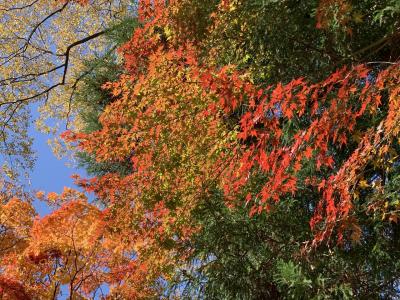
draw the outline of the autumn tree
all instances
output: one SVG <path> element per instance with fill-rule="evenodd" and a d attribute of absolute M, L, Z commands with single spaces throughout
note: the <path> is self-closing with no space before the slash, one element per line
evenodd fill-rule
<path fill-rule="evenodd" d="M 280 286 L 299 284 L 300 291 L 308 294 L 312 291 L 320 295 L 350 295 L 350 291 L 357 291 L 360 295 L 374 295 L 376 291 L 388 290 L 389 295 L 392 286 L 389 278 L 396 278 L 397 267 L 383 277 L 377 277 L 380 262 L 387 261 L 383 252 L 391 252 L 396 247 L 395 244 L 390 245 L 381 240 L 387 225 L 377 231 L 370 217 L 365 217 L 366 210 L 361 210 L 358 218 L 367 222 L 362 225 L 369 238 L 363 247 L 357 245 L 362 233 L 359 223 L 353 221 L 336 227 L 336 219 L 332 224 L 326 223 L 328 228 L 323 226 L 319 235 L 316 230 L 316 242 L 326 239 L 331 233 L 330 225 L 340 230 L 348 230 L 349 240 L 356 244 L 346 243 L 345 249 L 330 244 L 331 251 L 335 253 L 334 259 L 324 259 L 323 254 L 312 263 L 318 265 L 318 270 L 303 261 L 303 268 L 290 263 L 293 260 L 297 263 L 302 260 L 294 257 L 304 246 L 303 242 L 313 239 L 310 231 L 307 232 L 307 220 L 312 219 L 318 223 L 318 212 L 315 208 L 320 202 L 321 180 L 331 167 L 335 170 L 333 163 L 345 164 L 353 150 L 357 153 L 357 146 L 365 146 L 360 140 L 347 137 L 355 132 L 360 135 L 368 126 L 379 126 L 379 122 L 383 120 L 384 112 L 380 119 L 360 118 L 356 130 L 347 121 L 352 114 L 357 118 L 367 113 L 367 106 L 382 105 L 378 100 L 384 97 L 385 91 L 393 88 L 392 99 L 396 97 L 396 65 L 381 74 L 379 72 L 392 64 L 393 53 L 388 56 L 388 51 L 395 40 L 395 27 L 388 26 L 388 33 L 373 20 L 374 14 L 379 12 L 379 8 L 368 17 L 370 28 L 360 24 L 357 13 L 368 9 L 368 2 L 365 7 L 355 7 L 352 31 L 358 30 L 361 33 L 349 44 L 349 32 L 336 32 L 326 26 L 326 32 L 315 27 L 320 27 L 311 15 L 313 3 L 304 3 L 304 11 L 299 11 L 298 25 L 293 19 L 281 19 L 290 21 L 294 28 L 301 28 L 302 31 L 279 33 L 282 28 L 287 28 L 278 22 L 271 25 L 270 34 L 288 37 L 292 41 L 291 37 L 304 35 L 300 38 L 291 59 L 282 60 L 293 65 L 281 69 L 271 62 L 277 58 L 275 52 L 287 48 L 288 40 L 276 39 L 276 44 L 266 44 L 270 59 L 262 64 L 271 71 L 267 76 L 259 74 L 260 60 L 250 61 L 261 52 L 242 43 L 241 35 L 234 34 L 246 30 L 255 30 L 256 25 L 262 28 L 256 19 L 247 27 L 235 28 L 235 24 L 244 24 L 238 21 L 239 16 L 247 20 L 253 9 L 261 20 L 276 20 L 276 18 L 267 18 L 264 14 L 279 11 L 281 14 L 293 15 L 294 6 L 283 4 L 271 4 L 271 7 L 254 7 L 254 3 L 247 5 L 245 3 L 231 1 L 218 6 L 211 4 L 209 8 L 199 5 L 196 1 L 183 3 L 177 6 L 171 3 L 171 12 L 167 21 L 160 11 L 160 3 L 152 12 L 155 14 L 144 27 L 135 31 L 134 38 L 121 49 L 125 52 L 125 65 L 132 79 L 128 75 L 121 78 L 120 82 L 106 86 L 112 88 L 112 97 L 116 99 L 100 118 L 101 129 L 88 136 L 85 135 L 67 135 L 73 139 L 83 140 L 81 147 L 94 154 L 99 162 L 116 163 L 130 159 L 134 162 L 132 173 L 128 177 L 130 183 L 135 182 L 135 175 L 147 181 L 140 181 L 141 200 L 135 197 L 136 201 L 152 201 L 157 198 L 170 199 L 168 202 L 174 203 L 176 199 L 184 203 L 186 210 L 189 206 L 184 202 L 187 197 L 196 199 L 191 217 L 202 210 L 197 209 L 202 206 L 203 212 L 197 216 L 202 216 L 199 222 L 205 231 L 200 231 L 198 237 L 204 236 L 212 229 L 210 220 L 215 216 L 217 224 L 215 240 L 199 240 L 197 255 L 192 256 L 194 266 L 192 275 L 189 275 L 187 268 L 183 268 L 179 275 L 182 281 L 188 284 L 188 292 L 203 291 L 201 287 L 218 286 L 218 283 L 223 284 L 223 277 L 209 277 L 220 273 L 223 276 L 234 271 L 228 269 L 217 270 L 223 266 L 227 268 L 232 265 L 232 259 L 223 265 L 224 255 L 220 258 L 213 257 L 217 250 L 204 245 L 218 245 L 217 241 L 222 232 L 232 239 L 230 240 L 235 246 L 241 234 L 233 235 L 233 226 L 223 231 L 222 223 L 217 221 L 225 218 L 221 216 L 220 219 L 211 213 L 218 207 L 210 204 L 207 209 L 205 199 L 217 198 L 209 195 L 228 167 L 233 173 L 226 173 L 225 195 L 215 191 L 221 201 L 240 210 L 240 203 L 247 203 L 246 208 L 241 210 L 246 217 L 248 214 L 263 213 L 265 208 L 269 216 L 273 216 L 278 204 L 270 203 L 269 197 L 284 207 L 291 207 L 289 204 L 292 200 L 299 205 L 292 208 L 299 211 L 300 216 L 304 216 L 300 224 L 306 224 L 303 239 L 295 240 L 292 250 L 283 237 L 280 243 L 287 247 L 281 247 L 289 252 L 282 251 L 279 261 L 279 251 L 271 253 L 271 264 L 275 266 L 275 276 L 260 267 L 253 267 L 250 258 L 252 254 L 245 251 L 245 243 L 236 246 L 237 250 L 232 256 L 233 261 L 236 257 L 241 267 L 248 260 L 249 270 L 255 269 L 249 273 L 243 271 L 236 274 L 236 279 L 251 280 L 250 274 L 255 271 L 259 276 L 265 275 L 264 287 L 269 285 L 271 287 L 260 294 L 279 293 Z M 179 190 L 178 197 L 170 197 L 176 194 L 178 190 L 175 188 L 183 186 L 186 175 L 190 177 L 191 169 L 173 155 L 170 159 L 170 148 L 180 144 L 174 139 L 175 130 L 180 129 L 179 124 L 190 121 L 186 117 L 192 113 L 179 114 L 178 120 L 165 118 L 160 92 L 166 91 L 159 76 L 169 78 L 162 72 L 162 55 L 166 55 L 167 62 L 176 57 L 179 69 L 181 52 L 188 52 L 190 56 L 185 59 L 182 84 L 187 87 L 183 91 L 191 90 L 191 86 L 200 83 L 203 90 L 201 101 L 208 103 L 204 115 L 223 113 L 223 119 L 217 119 L 226 128 L 222 131 L 235 133 L 238 125 L 241 126 L 236 136 L 239 138 L 237 157 L 243 159 L 240 167 L 237 164 L 229 164 L 232 152 L 217 150 L 223 156 L 222 160 L 215 160 L 213 173 L 220 175 L 210 181 L 204 178 L 190 183 L 188 186 L 190 194 L 183 194 Z M 369 49 L 374 49 L 374 59 L 387 62 L 371 64 L 372 70 L 361 66 L 354 69 L 343 69 L 336 72 L 335 69 L 353 61 L 362 61 L 361 54 Z M 206 49 L 210 54 L 209 58 L 195 51 L 199 55 L 199 63 L 191 58 L 193 46 L 179 48 L 184 40 L 181 39 L 188 36 L 197 38 L 195 48 Z M 303 129 L 305 134 L 316 134 L 317 147 L 333 147 L 328 153 L 316 155 L 316 149 L 309 143 L 303 147 L 299 138 L 305 137 L 300 134 Z M 254 297 L 256 288 L 244 290 L 245 285 L 225 286 L 225 296 L 242 290 L 244 297 Z M 240 54 L 235 57 L 230 54 L 230 47 L 226 46 L 224 51 L 225 42 L 232 44 L 237 36 L 242 46 L 241 52 L 254 51 L 255 54 Z M 360 264 L 364 264 L 366 272 L 363 275 L 380 288 L 363 289 L 356 277 L 360 277 Z M 186 15 L 190 21 L 190 12 L 198 12 L 203 18 L 197 18 L 197 22 L 204 21 L 206 26 L 196 26 L 195 29 L 182 25 L 190 22 L 184 19 Z M 178 141 L 190 146 L 196 143 L 192 136 L 199 136 L 198 130 L 191 134 L 187 142 L 184 131 L 176 133 Z M 278 84 L 277 86 L 261 90 L 250 83 L 251 78 L 259 83 L 276 85 L 277 82 L 272 79 L 290 82 L 288 85 Z M 340 113 L 338 109 L 342 109 L 334 99 L 335 96 L 346 97 L 351 101 L 347 104 L 349 110 Z M 301 58 L 309 62 L 309 49 L 317 36 L 321 44 L 312 50 L 316 59 L 306 64 L 298 59 Z M 380 44 L 370 44 L 372 30 L 376 36 L 388 34 L 390 37 Z M 386 249 L 380 254 L 366 259 L 363 257 L 368 249 L 382 247 Z M 270 237 L 282 230 L 278 219 L 271 221 L 276 227 L 265 232 Z M 219 69 L 224 60 L 231 63 L 234 62 L 242 73 L 235 73 L 231 67 Z M 156 84 L 157 90 L 140 92 L 140 89 L 150 86 L 145 84 L 146 79 L 156 77 L 149 82 Z M 260 40 L 251 40 L 252 35 L 244 32 L 240 34 L 249 39 L 249 43 L 266 48 Z M 291 168 L 291 159 L 285 161 L 285 153 L 299 152 Z M 325 116 L 336 116 L 332 124 L 325 123 L 326 117 L 320 119 L 320 113 L 326 110 Z M 333 139 L 333 145 L 324 142 L 325 137 L 317 136 L 319 131 L 326 132 L 326 139 Z M 232 40 L 226 40 L 226 29 L 232 24 Z M 339 123 L 344 129 L 350 126 L 350 132 L 341 132 L 341 128 L 330 132 Z M 290 82 L 292 78 L 303 75 L 308 77 L 311 83 L 301 79 Z M 146 95 L 158 95 L 156 102 L 145 100 Z M 178 171 L 182 164 L 185 167 L 186 174 L 171 175 Z M 320 275 L 329 273 L 332 279 L 330 288 L 327 279 Z M 159 139 L 169 138 L 160 143 L 160 149 L 153 153 Z M 263 133 L 267 129 L 276 133 L 276 138 Z M 342 280 L 343 269 L 348 270 L 348 280 Z M 174 99 L 179 99 L 175 85 L 169 84 L 173 88 Z M 190 167 L 196 166 L 193 154 L 190 156 Z M 266 251 L 259 259 L 261 264 L 263 260 L 268 261 Z M 233 145 L 228 142 L 220 148 L 228 150 Z M 375 86 L 374 77 L 386 82 Z M 372 76 L 372 83 L 366 84 L 366 75 Z M 263 147 L 276 144 L 276 149 L 268 150 Z M 201 270 L 204 277 L 191 278 Z M 319 74 L 314 71 L 317 66 L 324 65 Z M 261 199 L 261 202 L 252 205 L 252 199 Z M 204 164 L 201 172 L 194 168 L 196 174 L 204 174 Z M 145 184 L 151 184 L 148 191 L 142 189 Z M 169 167 L 162 167 L 156 177 L 154 173 L 164 164 Z M 292 277 L 293 282 L 287 280 L 290 273 L 297 276 Z M 207 13 L 213 12 L 211 21 L 207 18 Z M 169 114 L 175 106 L 168 104 Z M 374 114 L 375 108 L 368 109 L 368 113 Z M 350 158 L 350 165 L 359 158 Z M 185 123 L 185 130 L 190 130 L 191 126 Z M 150 134 L 148 144 L 144 134 Z M 207 93 L 211 92 L 210 100 L 206 100 Z M 174 65 L 168 64 L 168 69 L 172 71 Z M 195 80 L 187 72 L 194 72 Z M 181 157 L 186 157 L 178 146 Z M 349 78 L 344 84 L 340 83 L 344 78 Z M 303 67 L 309 68 L 308 71 L 300 71 Z M 263 116 L 264 110 L 272 113 Z M 220 38 L 220 45 L 213 40 Z M 309 27 L 299 26 L 307 22 Z M 145 44 L 142 35 L 148 37 Z M 246 253 L 240 261 L 240 253 Z M 362 45 L 365 49 L 354 50 Z M 130 111 L 126 116 L 120 112 Z M 201 284 L 193 290 L 190 289 L 197 285 L 194 283 Z M 179 179 L 179 184 L 170 184 Z M 197 184 L 201 186 L 200 190 L 195 189 Z M 221 210 L 230 215 L 230 210 Z M 331 212 L 327 211 L 328 222 Z M 337 36 L 344 36 L 343 42 Z M 309 28 L 309 32 L 304 32 L 304 28 Z M 240 61 L 244 56 L 248 61 Z M 240 176 L 232 183 L 232 178 Z M 172 208 L 177 209 L 176 204 L 172 204 Z M 372 236 L 366 232 L 376 232 Z M 286 144 L 287 149 L 279 148 Z M 154 183 L 159 182 L 161 189 Z M 315 105 L 308 101 L 317 101 Z M 265 152 L 256 152 L 263 148 Z M 161 160 L 156 159 L 162 153 Z M 238 216 L 229 216 L 235 220 Z M 209 295 L 215 295 L 211 289 Z M 176 76 L 172 76 L 171 80 L 175 80 Z M 325 198 L 328 194 L 321 193 Z M 292 291 L 299 293 L 297 288 Z M 110 148 L 105 148 L 105 145 L 110 145 Z M 285 168 L 290 168 L 286 174 Z M 178 31 L 180 35 L 173 35 Z M 168 143 L 174 141 L 170 147 Z M 169 178 L 162 178 L 168 174 Z M 265 201 L 267 204 L 259 205 Z M 292 235 L 299 237 L 298 233 Z M 253 278 L 254 285 L 257 280 Z M 155 51 L 154 57 L 151 51 Z"/>
<path fill-rule="evenodd" d="M 52 193 L 43 198 L 56 209 L 52 214 L 36 220 L 29 200 L 10 198 L 4 201 L 3 217 L 12 250 L 2 252 L 2 293 L 9 297 L 49 297 L 48 290 L 58 297 L 62 285 L 69 286 L 69 297 L 94 297 L 104 283 L 110 288 L 109 297 L 126 299 L 169 298 L 266 299 L 396 298 L 400 267 L 394 258 L 398 257 L 398 186 L 399 116 L 398 9 L 392 2 L 298 1 L 144 1 L 139 1 L 131 17 L 113 25 L 116 29 L 98 59 L 89 60 L 77 73 L 76 98 L 76 129 L 63 132 L 63 139 L 78 152 L 79 159 L 96 177 L 89 179 L 76 177 L 77 184 L 96 197 L 97 203 L 89 203 L 83 194 L 67 189 L 60 195 Z M 19 212 L 14 224 L 9 216 L 12 211 Z M 117 55 L 113 51 L 113 45 L 118 45 Z"/>
<path fill-rule="evenodd" d="M 104 43 L 103 36 L 112 23 L 124 19 L 134 5 L 128 1 L 112 1 L 94 2 L 87 6 L 88 1 L 48 1 L 44 0 L 34 1 L 6 1 L 0 5 L 0 17 L 2 21 L 0 25 L 1 56 L 0 61 L 0 81 L 2 93 L 2 99 L 0 105 L 1 149 L 3 167 L 11 176 L 18 171 L 32 167 L 34 156 L 30 147 L 32 142 L 27 130 L 34 120 L 39 128 L 45 132 L 54 134 L 65 122 L 67 127 L 75 126 L 80 122 L 72 116 L 76 113 L 76 104 L 73 99 L 83 77 L 90 73 L 90 68 L 83 71 L 85 60 L 101 55 L 114 46 Z M 30 116 L 35 109 L 40 109 L 41 117 L 32 120 Z M 55 139 L 52 144 L 56 152 L 60 152 L 59 143 Z"/>

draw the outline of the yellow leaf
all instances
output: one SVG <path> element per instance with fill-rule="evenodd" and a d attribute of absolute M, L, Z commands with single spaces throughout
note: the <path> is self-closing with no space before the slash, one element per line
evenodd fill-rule
<path fill-rule="evenodd" d="M 360 188 L 364 189 L 369 187 L 370 186 L 366 180 L 360 180 L 359 185 Z"/>

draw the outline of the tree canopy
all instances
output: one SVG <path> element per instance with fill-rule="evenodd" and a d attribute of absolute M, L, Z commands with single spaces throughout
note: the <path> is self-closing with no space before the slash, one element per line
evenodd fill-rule
<path fill-rule="evenodd" d="M 399 1 L 297 0 L 229 0 L 55 1 L 10 1 L 0 7 L 1 22 L 0 81 L 3 96 L 0 105 L 3 130 L 3 154 L 19 164 L 14 168 L 5 167 L 0 196 L 0 295 L 6 299 L 57 299 L 66 295 L 73 299 L 397 299 L 400 274 L 399 251 L 400 125 L 400 5 Z M 27 129 L 29 111 L 38 102 L 44 114 L 36 121 L 41 129 L 57 135 L 61 126 L 51 129 L 43 123 L 48 117 L 66 126 L 56 153 L 68 148 L 92 178 L 75 177 L 76 184 L 84 191 L 66 187 L 62 193 L 28 193 L 9 174 L 31 166 L 33 161 Z M 34 198 L 43 201 L 54 209 L 49 215 L 39 217 L 33 205 Z"/>

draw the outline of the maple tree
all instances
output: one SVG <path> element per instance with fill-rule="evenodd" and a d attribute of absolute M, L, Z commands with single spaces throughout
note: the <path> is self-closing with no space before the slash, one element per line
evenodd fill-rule
<path fill-rule="evenodd" d="M 120 46 L 115 54 L 111 51 L 76 71 L 77 89 L 77 126 L 61 135 L 95 176 L 90 179 L 75 177 L 77 184 L 88 193 L 94 193 L 96 200 L 90 203 L 84 194 L 67 188 L 60 194 L 36 195 L 55 209 L 49 216 L 37 217 L 28 195 L 6 192 L 0 208 L 1 248 L 0 292 L 7 298 L 57 298 L 65 285 L 70 298 L 95 298 L 106 284 L 110 293 L 99 297 L 134 299 L 162 297 L 191 298 L 196 297 L 225 298 L 298 298 L 312 297 L 316 299 L 393 296 L 400 268 L 389 256 L 398 257 L 398 162 L 400 123 L 400 71 L 397 52 L 398 20 L 384 14 L 387 1 L 378 8 L 371 0 L 353 7 L 346 1 L 305 1 L 299 7 L 297 1 L 211 1 L 206 4 L 196 0 L 174 1 L 138 1 L 135 17 L 116 25 L 114 38 Z M 83 7 L 93 7 L 88 1 L 79 1 Z M 391 26 L 381 27 L 378 18 Z M 309 14 L 314 9 L 318 10 L 315 17 Z M 61 97 L 63 105 L 70 103 Z M 56 4 L 67 6 L 69 1 Z"/>
<path fill-rule="evenodd" d="M 349 179 L 348 174 L 355 174 L 372 160 L 367 140 L 369 132 L 364 127 L 366 148 L 364 142 L 353 146 L 355 153 L 339 172 L 330 179 L 338 181 L 325 186 L 325 180 L 309 177 L 299 184 L 296 175 L 302 172 L 302 161 L 315 158 L 313 169 L 335 169 L 332 151 L 339 152 L 348 141 L 348 136 L 353 133 L 357 118 L 376 113 L 381 102 L 381 93 L 393 87 L 390 97 L 392 109 L 396 109 L 398 70 L 397 64 L 379 74 L 375 74 L 377 85 L 369 84 L 366 79 L 369 73 L 367 67 L 359 66 L 351 70 L 341 69 L 319 83 L 309 84 L 303 79 L 293 81 L 287 85 L 278 84 L 276 88 L 259 89 L 229 67 L 220 69 L 207 68 L 200 64 L 192 57 L 193 45 L 182 46 L 183 41 L 178 38 L 178 46 L 171 33 L 175 25 L 179 33 L 179 21 L 169 23 L 163 33 L 158 27 L 153 34 L 151 26 L 162 26 L 165 17 L 156 5 L 155 15 L 144 28 L 137 31 L 134 39 L 123 47 L 128 75 L 124 75 L 119 82 L 106 85 L 116 98 L 100 117 L 101 129 L 88 135 L 67 133 L 68 139 L 79 140 L 81 149 L 93 154 L 99 162 L 116 162 L 133 160 L 133 173 L 125 177 L 138 193 L 133 199 L 145 203 L 159 199 L 169 202 L 173 209 L 179 209 L 174 202 L 177 197 L 187 211 L 191 203 L 200 203 L 207 192 L 207 182 L 225 181 L 226 197 L 231 193 L 236 194 L 243 188 L 253 172 L 259 173 L 259 169 L 270 175 L 255 193 L 246 195 L 246 202 L 251 204 L 251 198 L 260 199 L 252 208 L 249 214 L 260 213 L 265 208 L 270 211 L 272 205 L 286 195 L 295 193 L 300 185 L 322 190 L 323 199 L 319 203 L 311 223 L 316 232 L 314 242 L 318 243 L 330 237 L 333 229 L 338 229 L 339 242 L 347 229 L 355 241 L 359 239 L 361 230 L 349 213 L 352 206 L 350 190 L 358 181 Z M 200 133 L 202 126 L 197 120 L 195 129 L 187 138 L 185 131 L 193 130 L 188 117 L 193 115 L 213 116 L 211 120 L 203 119 L 214 135 L 216 121 L 222 134 L 229 137 L 226 144 L 220 145 L 222 150 L 203 148 L 203 144 L 194 142 L 196 138 L 204 134 L 208 138 L 209 132 Z M 397 133 L 388 128 L 397 127 L 389 111 L 389 118 L 374 126 L 388 130 L 374 142 L 375 146 L 382 141 L 390 144 Z M 240 131 L 229 126 L 230 115 L 244 105 L 251 109 L 240 117 Z M 289 138 L 281 136 L 287 124 L 296 127 L 295 119 L 303 119 L 302 127 Z M 181 157 L 190 157 L 190 166 L 184 165 L 184 173 L 180 172 L 182 162 L 169 153 L 177 148 Z M 197 83 L 202 89 L 200 107 L 191 98 L 196 94 L 192 89 Z M 212 155 L 203 161 L 213 165 L 202 164 L 201 170 L 196 169 L 196 159 Z M 179 73 L 183 75 L 181 95 L 175 82 Z M 186 145 L 196 145 L 196 155 L 189 155 L 185 152 L 190 150 Z M 164 59 L 168 60 L 167 71 L 177 75 L 169 77 L 163 69 Z M 339 189 L 339 204 L 333 197 L 333 188 Z M 181 113 L 181 109 L 187 109 L 184 100 L 190 100 L 190 111 Z M 207 174 L 209 166 L 216 176 L 209 179 Z M 173 101 L 182 96 L 176 111 Z M 193 178 L 191 167 L 201 179 Z M 245 143 L 235 143 L 235 136 Z M 180 59 L 184 60 L 183 71 L 180 65 Z M 227 201 L 231 207 L 239 204 Z M 143 40 L 147 41 L 147 46 L 142 48 Z M 236 201 L 234 195 L 227 200 Z M 182 186 L 188 195 L 181 193 Z M 187 148 L 178 147 L 182 142 Z M 218 140 L 212 135 L 211 141 Z M 170 90 L 163 86 L 164 81 Z"/>

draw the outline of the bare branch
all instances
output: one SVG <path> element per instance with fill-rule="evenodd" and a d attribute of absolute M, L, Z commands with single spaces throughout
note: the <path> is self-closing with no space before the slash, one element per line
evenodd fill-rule
<path fill-rule="evenodd" d="M 70 1 L 66 1 L 64 5 L 60 8 L 54 11 L 50 14 L 46 16 L 43 20 L 36 24 L 28 36 L 24 45 L 19 48 L 16 52 L 6 58 L 5 61 L 0 64 L 0 66 L 2 66 L 6 64 L 12 60 L 14 58 L 20 55 L 25 52 L 30 44 L 30 41 L 35 33 L 41 25 L 51 18 L 55 15 L 61 12 L 65 9 L 69 2 Z"/>
<path fill-rule="evenodd" d="M 66 51 L 64 55 L 65 56 L 65 60 L 63 64 L 56 67 L 48 71 L 42 72 L 44 74 L 37 73 L 43 75 L 48 74 L 57 70 L 57 69 L 64 68 L 62 79 L 61 81 L 34 95 L 23 98 L 5 102 L 1 103 L 0 102 L 0 106 L 10 104 L 14 104 L 31 100 L 37 98 L 46 94 L 57 87 L 63 85 L 65 85 L 68 68 L 70 57 L 70 53 L 73 48 L 77 46 L 85 43 L 102 35 L 106 33 L 106 31 L 103 31 L 96 33 L 85 38 L 77 41 L 68 46 Z"/>
<path fill-rule="evenodd" d="M 0 8 L 0 11 L 5 11 L 22 10 L 28 8 L 32 6 L 38 2 L 40 1 L 38 0 L 36 0 L 31 3 L 24 6 L 18 7 L 4 8 Z"/>

